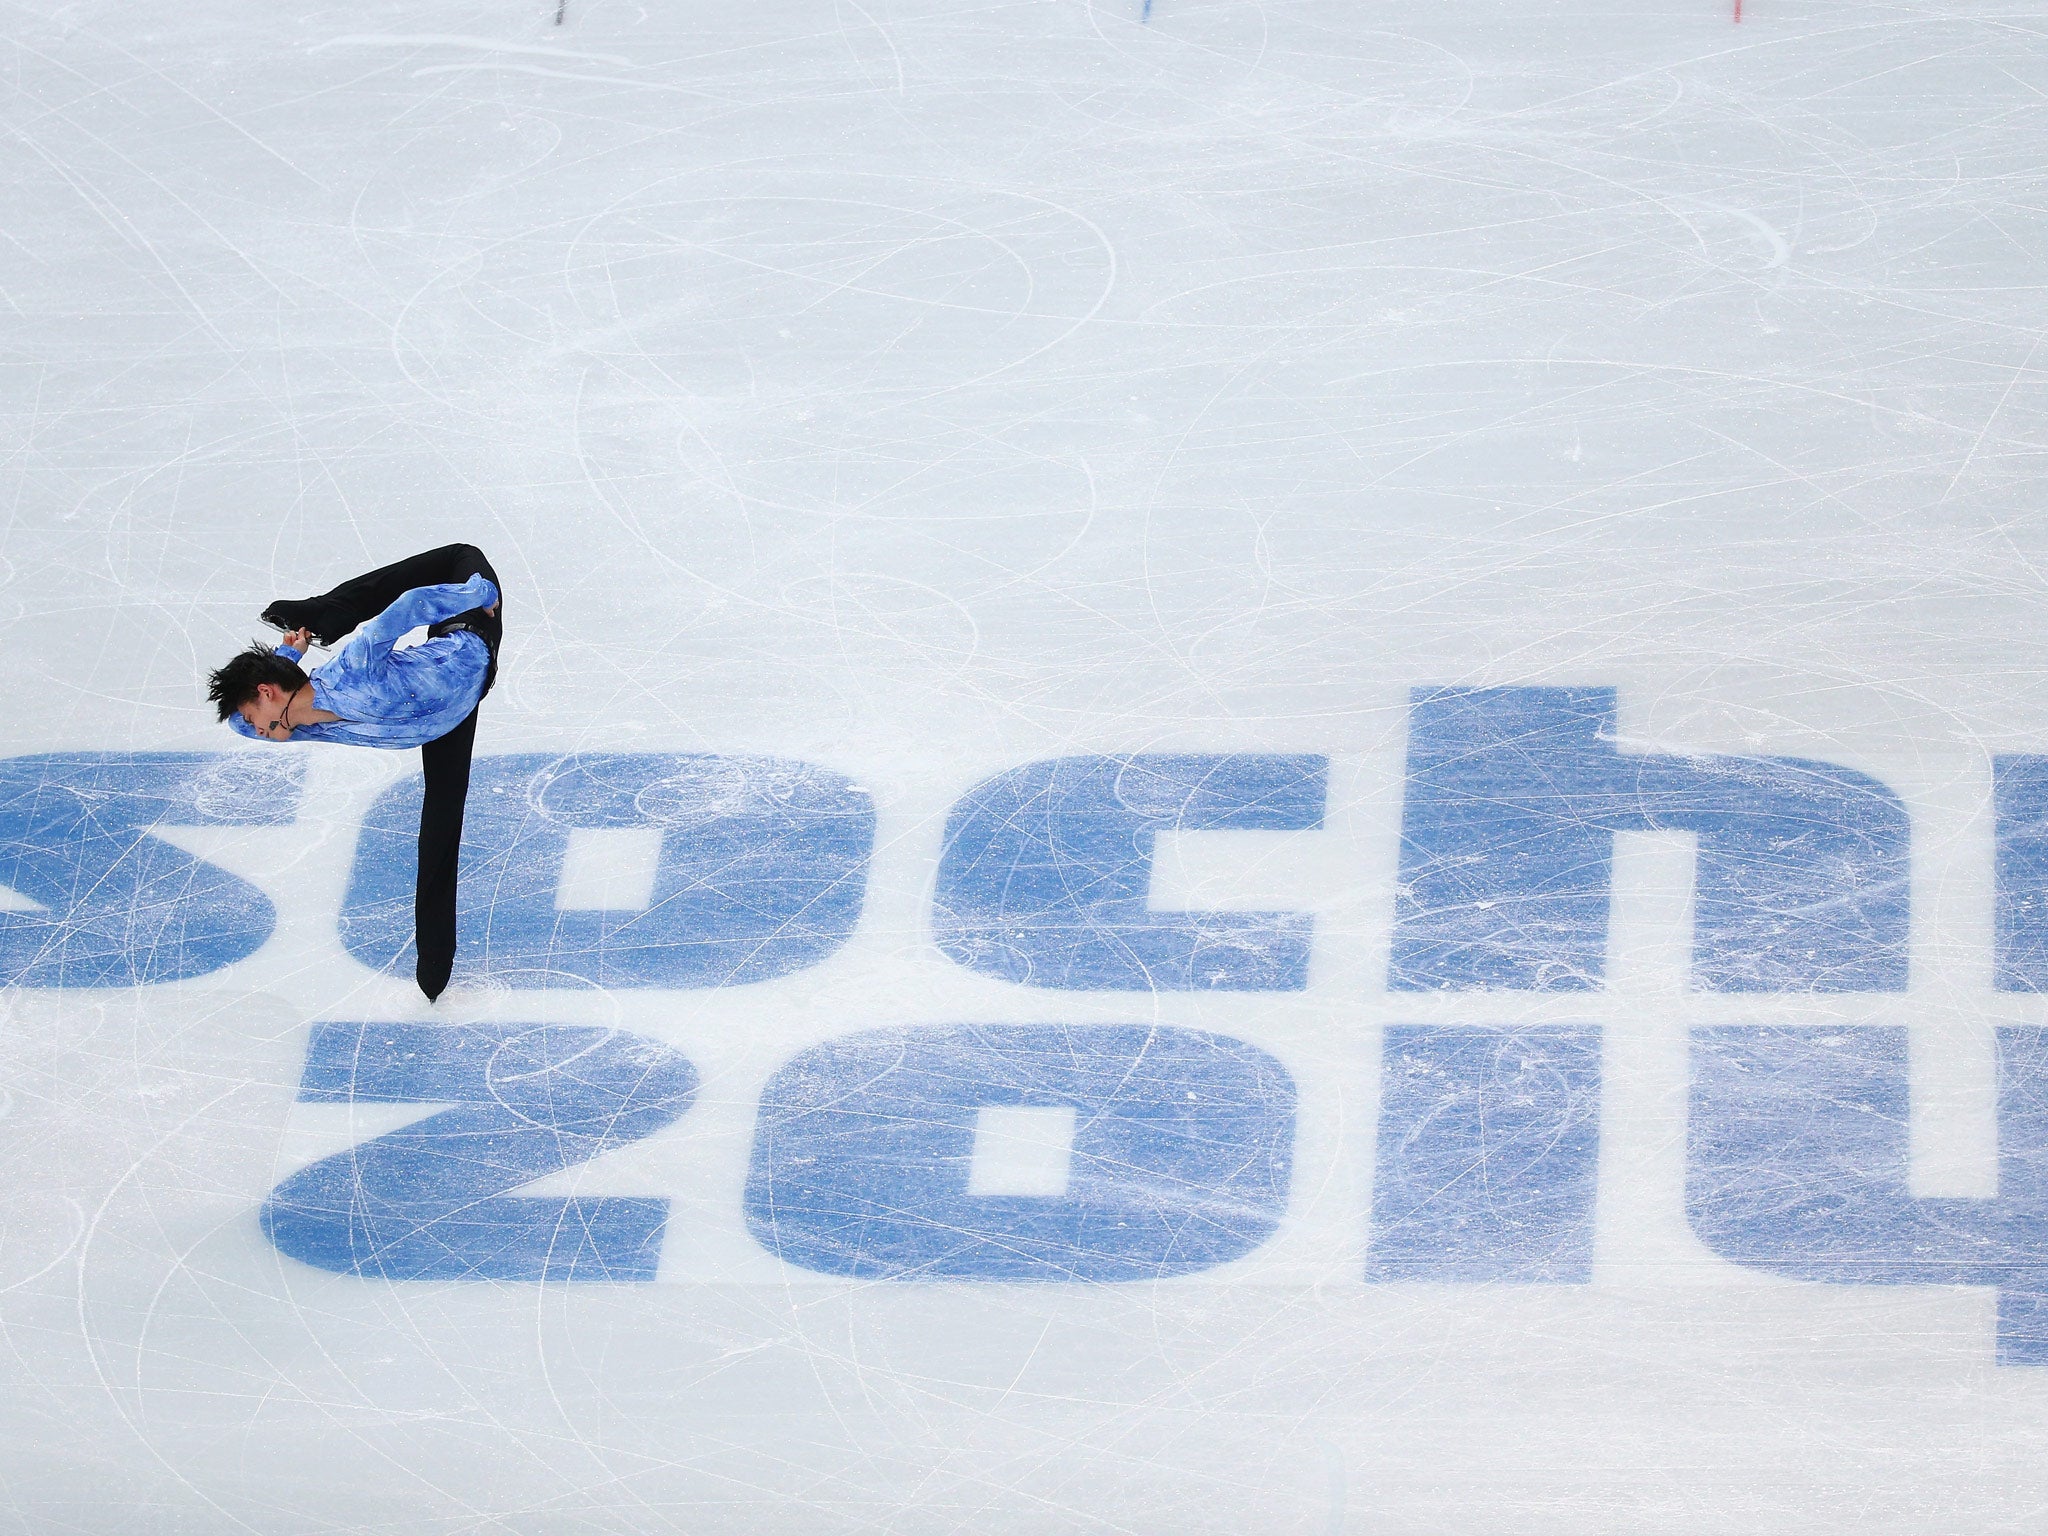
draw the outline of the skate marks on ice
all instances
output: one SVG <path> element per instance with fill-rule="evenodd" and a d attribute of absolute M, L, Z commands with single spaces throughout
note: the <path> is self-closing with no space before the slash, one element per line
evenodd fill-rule
<path fill-rule="evenodd" d="M 1995 1286 L 2002 1363 L 2040 1364 L 2048 1223 L 2037 1027 L 1998 1031 L 1996 1192 L 1914 1195 L 1905 1031 L 1859 1000 L 1909 994 L 1911 819 L 1901 798 L 1873 776 L 1812 759 L 1681 755 L 1624 747 L 1611 690 L 1419 690 L 1411 706 L 1385 999 L 1371 1010 L 1382 1051 L 1364 1279 L 1375 1282 L 1587 1284 L 1596 1280 L 1604 1038 L 1623 1018 L 1604 1002 L 1615 850 L 1625 835 L 1684 832 L 1691 839 L 1689 989 L 1704 999 L 1784 1000 L 1804 1022 L 1690 1025 L 1684 1211 L 1703 1249 L 1739 1265 L 1825 1284 Z M 1282 1062 L 1246 1039 L 1164 1026 L 961 1024 L 878 1031 L 852 1018 L 836 1036 L 785 1058 L 761 1085 L 742 1209 L 761 1248 L 794 1269 L 875 1278 L 1117 1280 L 1209 1271 L 1256 1252 L 1287 1220 L 1299 1086 Z M 505 999 L 533 989 L 742 989 L 821 966 L 857 932 L 875 833 L 871 798 L 848 776 L 785 760 L 656 754 L 480 758 L 464 872 L 464 977 Z M 283 1251 L 324 1268 L 383 1278 L 653 1281 L 661 1268 L 665 1201 L 517 1193 L 686 1119 L 702 1075 L 686 1051 L 617 1027 L 319 1023 L 298 1089 L 302 1103 L 455 1104 L 291 1174 L 265 1205 L 264 1229 Z M 1311 986 L 1317 927 L 1312 912 L 1156 908 L 1151 899 L 1155 845 L 1162 835 L 1317 831 L 1326 818 L 1327 760 L 1316 756 L 1220 754 L 1069 758 L 1019 768 L 963 790 L 947 822 L 930 896 L 933 945 L 964 971 L 1048 996 L 1303 993 Z M 243 961 L 269 937 L 268 907 L 202 860 L 148 853 L 153 827 L 225 815 L 282 824 L 297 796 L 296 757 L 213 756 L 13 759 L 10 880 L 39 910 L 0 914 L 19 975 L 49 987 L 151 986 Z M 2039 989 L 2042 758 L 2008 755 L 1997 762 L 1995 983 L 2010 995 Z M 338 925 L 344 948 L 374 969 L 403 971 L 412 778 L 386 789 L 364 817 Z M 1483 1022 L 1479 1015 L 1514 995 L 1585 999 L 1586 1021 Z M 199 935 L 178 972 L 155 964 L 166 926 Z"/>

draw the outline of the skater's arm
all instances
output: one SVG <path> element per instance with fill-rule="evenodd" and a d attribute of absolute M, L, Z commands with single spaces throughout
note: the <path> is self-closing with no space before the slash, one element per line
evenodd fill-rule
<path fill-rule="evenodd" d="M 359 645 L 378 652 L 387 651 L 412 629 L 497 603 L 499 594 L 491 580 L 479 572 L 463 583 L 421 587 L 406 592 L 375 618 L 361 628 L 350 648 Z"/>

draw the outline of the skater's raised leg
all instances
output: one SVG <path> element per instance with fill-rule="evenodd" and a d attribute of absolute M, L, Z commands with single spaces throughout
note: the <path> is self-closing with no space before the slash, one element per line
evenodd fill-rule
<path fill-rule="evenodd" d="M 457 543 L 419 554 L 347 580 L 320 596 L 307 599 L 274 601 L 262 612 L 263 621 L 288 631 L 306 627 L 323 646 L 331 646 L 351 631 L 381 613 L 408 591 L 421 587 L 460 583 L 481 572 L 503 591 L 494 569 L 475 546 Z M 485 634 L 495 653 L 498 634 Z"/>

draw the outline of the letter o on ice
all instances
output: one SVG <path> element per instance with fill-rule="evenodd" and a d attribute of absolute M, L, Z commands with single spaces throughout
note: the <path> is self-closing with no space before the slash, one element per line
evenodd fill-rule
<path fill-rule="evenodd" d="M 468 800 L 460 878 L 457 977 L 531 989 L 558 986 L 713 988 L 765 981 L 815 964 L 846 942 L 860 914 L 874 827 L 872 799 L 845 776 L 798 760 L 697 754 L 605 753 L 483 757 L 475 762 Z M 359 961 L 376 969 L 410 970 L 421 777 L 413 774 L 385 791 L 366 816 L 339 925 L 343 944 Z M 565 899 L 572 839 L 579 833 L 640 835 L 654 844 L 641 895 L 621 905 Z"/>
<path fill-rule="evenodd" d="M 1262 1244 L 1277 1227 L 1289 1188 L 1295 1115 L 1293 1079 L 1274 1057 L 1239 1040 L 1196 1030 L 1125 1026 L 963 1025 L 875 1030 L 825 1042 L 787 1062 L 764 1088 L 746 1194 L 746 1218 L 755 1238 L 784 1261 L 823 1273 L 867 1278 L 1074 1281 L 1140 1280 L 1199 1271 L 1239 1257 Z"/>

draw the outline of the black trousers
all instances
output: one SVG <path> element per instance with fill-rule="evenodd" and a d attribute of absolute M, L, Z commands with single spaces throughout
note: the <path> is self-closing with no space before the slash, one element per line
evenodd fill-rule
<path fill-rule="evenodd" d="M 449 983 L 456 947 L 459 856 L 477 717 L 475 709 L 458 726 L 421 748 L 424 788 L 419 833 L 415 908 L 416 978 L 425 996 L 435 1000 Z M 274 602 L 262 617 L 286 630 L 307 627 L 327 646 L 380 613 L 410 589 L 462 582 L 478 572 L 488 577 L 501 591 L 497 615 L 475 609 L 430 627 L 436 637 L 462 626 L 482 636 L 491 654 L 483 694 L 494 685 L 503 630 L 503 584 L 480 550 L 468 544 L 453 544 L 408 558 L 344 582 L 318 598 Z"/>

